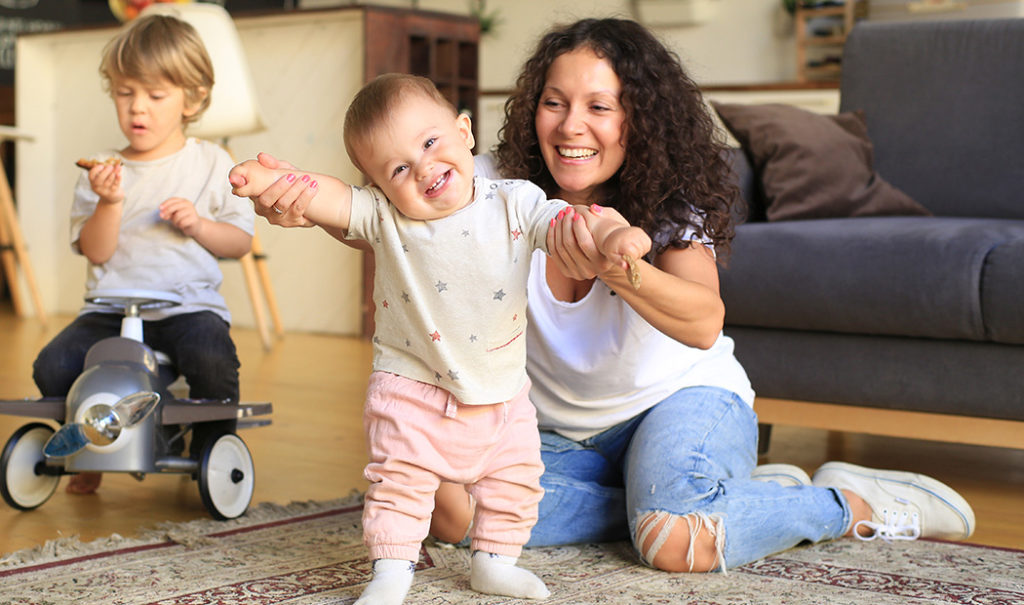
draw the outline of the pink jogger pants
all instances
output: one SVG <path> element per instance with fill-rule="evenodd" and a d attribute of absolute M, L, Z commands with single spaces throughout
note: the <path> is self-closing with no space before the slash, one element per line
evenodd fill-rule
<path fill-rule="evenodd" d="M 370 378 L 363 418 L 370 460 L 363 473 L 371 483 L 366 495 L 363 516 L 364 540 L 373 559 L 386 558 L 417 561 L 421 542 L 427 536 L 436 491 L 441 480 L 467 485 L 477 504 L 471 536 L 472 549 L 518 557 L 537 519 L 538 504 L 543 493 L 539 480 L 543 471 L 535 410 L 528 398 L 529 383 L 510 401 L 487 405 L 462 405 L 444 389 L 385 372 L 374 372 Z"/>

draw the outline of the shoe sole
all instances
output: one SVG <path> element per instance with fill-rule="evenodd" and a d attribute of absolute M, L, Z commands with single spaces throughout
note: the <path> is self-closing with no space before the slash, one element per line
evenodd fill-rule
<path fill-rule="evenodd" d="M 787 486 L 812 485 L 810 476 L 800 468 L 793 465 L 777 463 L 771 464 L 757 465 L 751 475 L 751 479 L 762 481 L 772 481 Z"/>
<path fill-rule="evenodd" d="M 926 475 L 904 471 L 879 470 L 837 461 L 823 464 L 815 473 L 811 484 L 819 486 L 819 476 L 826 476 L 832 472 L 852 475 L 869 482 L 885 482 L 913 487 L 929 494 L 943 502 L 959 516 L 965 528 L 965 532 L 960 539 L 966 539 L 973 534 L 975 527 L 975 516 L 973 510 L 967 501 L 948 485 Z M 832 482 L 827 486 L 856 491 L 853 486 L 845 486 L 840 474 L 840 481 Z"/>

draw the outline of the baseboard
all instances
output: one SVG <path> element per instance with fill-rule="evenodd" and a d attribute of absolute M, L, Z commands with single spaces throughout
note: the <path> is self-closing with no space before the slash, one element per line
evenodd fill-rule
<path fill-rule="evenodd" d="M 1024 449 L 1024 421 L 1005 420 L 955 415 L 897 410 L 847 405 L 766 398 L 758 397 L 755 402 L 755 409 L 760 423 L 785 425 L 888 436 L 1020 449 Z"/>

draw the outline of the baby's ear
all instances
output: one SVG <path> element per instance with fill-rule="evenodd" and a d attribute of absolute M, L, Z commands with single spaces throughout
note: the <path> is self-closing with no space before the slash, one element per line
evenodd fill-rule
<path fill-rule="evenodd" d="M 468 148 L 472 150 L 475 145 L 475 140 L 473 135 L 471 118 L 465 113 L 460 113 L 457 118 L 456 124 L 459 131 L 463 137 Z"/>

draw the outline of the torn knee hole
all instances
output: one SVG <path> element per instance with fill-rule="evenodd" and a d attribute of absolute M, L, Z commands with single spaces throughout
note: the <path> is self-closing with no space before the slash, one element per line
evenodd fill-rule
<path fill-rule="evenodd" d="M 724 555 L 724 520 L 720 514 L 709 514 L 700 512 L 682 516 L 664 511 L 651 511 L 641 516 L 637 524 L 635 542 L 644 562 L 655 568 L 654 560 L 673 534 L 673 530 L 680 519 L 685 522 L 688 535 L 685 548 L 686 571 L 694 572 L 697 542 L 703 531 L 713 542 L 713 563 L 706 570 L 718 568 L 725 574 L 726 570 Z"/>

